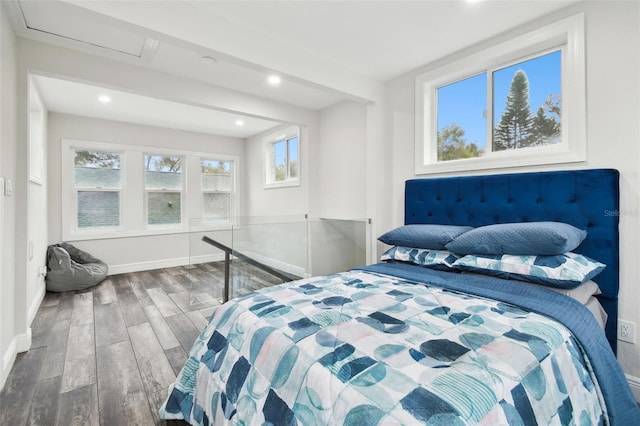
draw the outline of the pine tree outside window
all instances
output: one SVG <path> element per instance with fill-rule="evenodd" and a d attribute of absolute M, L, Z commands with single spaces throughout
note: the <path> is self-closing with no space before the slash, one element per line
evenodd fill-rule
<path fill-rule="evenodd" d="M 416 77 L 416 174 L 581 161 L 585 160 L 584 32 L 583 15 L 578 15 L 499 44 Z"/>

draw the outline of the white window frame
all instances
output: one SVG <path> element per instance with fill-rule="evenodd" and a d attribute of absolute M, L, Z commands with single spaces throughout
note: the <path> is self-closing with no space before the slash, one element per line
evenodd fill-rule
<path fill-rule="evenodd" d="M 208 224 L 230 223 L 231 222 L 235 212 L 234 203 L 235 185 L 235 181 L 234 177 L 236 164 L 234 160 L 227 158 L 223 158 L 220 156 L 204 156 L 200 158 L 200 164 L 204 161 L 221 161 L 230 163 L 230 191 L 208 190 L 201 187 L 201 197 L 202 205 L 200 210 L 203 223 Z M 210 220 L 204 217 L 204 194 L 219 194 L 221 193 L 230 193 L 230 204 L 229 219 L 226 221 Z M 200 182 L 202 182 L 202 167 L 200 167 Z"/>
<path fill-rule="evenodd" d="M 144 219 L 146 228 L 151 229 L 160 229 L 183 228 L 185 221 L 185 201 L 187 164 L 185 155 L 179 154 L 168 154 L 167 152 L 154 150 L 143 152 L 143 161 L 146 155 L 152 156 L 173 157 L 180 157 L 182 165 L 181 180 L 181 190 L 169 189 L 147 189 L 146 184 L 146 170 L 143 162 L 143 172 L 145 172 L 144 185 Z M 150 192 L 157 193 L 180 193 L 180 219 L 179 223 L 169 224 L 150 224 L 148 220 L 149 209 L 148 204 L 149 194 Z"/>
<path fill-rule="evenodd" d="M 126 171 L 124 165 L 126 162 L 126 153 L 119 148 L 105 144 L 99 143 L 82 143 L 76 144 L 75 141 L 64 141 L 63 145 L 67 145 L 62 154 L 63 168 L 62 184 L 63 204 L 68 206 L 69 214 L 63 214 L 63 230 L 71 230 L 70 235 L 81 234 L 92 236 L 106 233 L 121 232 L 123 229 L 123 200 L 126 195 L 125 181 L 126 177 Z M 120 157 L 120 162 L 121 180 L 119 189 L 85 188 L 76 188 L 75 183 L 75 151 L 99 151 L 117 153 Z M 119 225 L 115 227 L 103 227 L 81 228 L 78 225 L 78 191 L 106 191 L 111 192 L 115 191 L 119 192 Z M 70 200 L 65 200 L 64 194 L 69 194 Z M 64 233 L 63 231 L 63 239 L 68 240 Z"/>
<path fill-rule="evenodd" d="M 183 233 L 196 228 L 203 230 L 216 230 L 229 229 L 233 222 L 234 214 L 239 211 L 240 195 L 238 191 L 238 175 L 241 165 L 239 156 L 231 155 L 180 150 L 170 150 L 156 147 L 140 146 L 79 140 L 63 139 L 61 146 L 62 151 L 61 190 L 62 237 L 63 241 L 79 241 Z M 77 204 L 74 193 L 74 150 L 90 150 L 107 151 L 120 153 L 122 177 L 120 195 L 120 227 L 114 228 L 78 229 L 76 225 L 77 219 Z M 181 213 L 182 223 L 178 225 L 147 225 L 146 194 L 143 159 L 145 153 L 166 156 L 179 156 L 183 158 L 183 194 L 181 202 Z M 205 227 L 198 219 L 202 216 L 202 194 L 200 164 L 202 159 L 211 158 L 232 162 L 234 167 L 231 172 L 232 186 L 231 214 L 229 222 L 208 222 Z"/>
<path fill-rule="evenodd" d="M 273 132 L 264 137 L 263 141 L 264 145 L 265 171 L 265 189 L 300 186 L 301 166 L 301 156 L 302 146 L 299 126 L 290 126 Z M 287 152 L 288 150 L 288 141 L 293 138 L 297 138 L 298 144 L 298 176 L 294 178 L 288 178 L 282 181 L 275 181 L 275 143 L 283 141 L 287 141 Z M 289 173 L 289 162 L 287 153 L 287 176 Z"/>
<path fill-rule="evenodd" d="M 586 161 L 586 137 L 585 52 L 584 15 L 581 13 L 545 26 L 539 29 L 511 39 L 436 68 L 417 76 L 415 84 L 415 174 L 425 174 L 488 169 Z M 491 152 L 493 119 L 491 78 L 488 78 L 486 119 L 487 151 L 482 157 L 443 161 L 437 161 L 437 88 L 484 72 L 488 73 L 559 49 L 562 49 L 561 78 L 562 104 L 562 134 L 560 143 L 517 150 Z"/>

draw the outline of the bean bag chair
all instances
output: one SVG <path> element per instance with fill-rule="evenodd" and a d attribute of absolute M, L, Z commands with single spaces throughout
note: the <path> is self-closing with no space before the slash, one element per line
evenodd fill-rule
<path fill-rule="evenodd" d="M 108 266 L 102 261 L 79 249 L 68 243 L 63 243 L 49 246 L 47 252 L 47 265 L 46 290 L 53 292 L 60 292 L 80 290 L 90 287 L 99 283 L 105 278 L 108 272 Z"/>

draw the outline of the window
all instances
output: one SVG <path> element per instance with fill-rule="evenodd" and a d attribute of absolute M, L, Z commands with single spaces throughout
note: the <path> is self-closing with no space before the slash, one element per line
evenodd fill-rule
<path fill-rule="evenodd" d="M 296 136 L 291 138 L 279 141 L 273 143 L 272 150 L 274 160 L 273 177 L 273 181 L 278 182 L 297 179 L 298 175 L 298 138 Z"/>
<path fill-rule="evenodd" d="M 238 157 L 211 153 L 203 153 L 136 146 L 73 140 L 62 140 L 62 187 L 61 202 L 62 239 L 67 241 L 152 235 L 187 232 L 195 222 L 209 229 L 227 227 L 238 210 L 239 201 L 235 184 L 240 163 Z"/>
<path fill-rule="evenodd" d="M 178 156 L 166 156 L 148 154 L 144 155 L 145 173 L 146 208 L 148 225 L 178 225 L 182 223 L 182 191 L 183 185 L 182 172 L 183 158 Z"/>
<path fill-rule="evenodd" d="M 229 221 L 231 217 L 231 199 L 233 188 L 232 170 L 234 162 L 230 161 L 203 159 L 201 161 L 201 180 L 203 211 L 202 215 L 204 222 Z"/>
<path fill-rule="evenodd" d="M 440 67 L 416 77 L 416 174 L 579 161 L 585 161 L 584 31 L 582 15 L 577 15 Z"/>
<path fill-rule="evenodd" d="M 266 138 L 266 187 L 299 186 L 300 179 L 299 128 L 297 127 L 291 127 L 281 132 L 270 135 Z"/>
<path fill-rule="evenodd" d="M 78 229 L 115 228 L 120 227 L 120 194 L 122 185 L 121 154 L 114 152 L 102 151 L 74 150 L 74 184 L 76 204 L 76 225 Z"/>

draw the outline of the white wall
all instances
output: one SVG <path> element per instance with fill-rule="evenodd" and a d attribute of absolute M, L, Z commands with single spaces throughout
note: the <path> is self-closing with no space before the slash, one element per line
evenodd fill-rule
<path fill-rule="evenodd" d="M 30 82 L 29 86 L 28 109 L 29 113 L 28 132 L 28 141 L 29 171 L 27 221 L 27 245 L 26 282 L 26 296 L 27 324 L 30 325 L 45 294 L 45 280 L 41 270 L 46 264 L 47 236 L 47 166 L 44 159 L 47 158 L 47 112 L 43 105 L 36 86 Z"/>
<path fill-rule="evenodd" d="M 321 110 L 319 120 L 319 143 L 312 149 L 311 178 L 313 192 L 310 209 L 312 216 L 345 219 L 362 219 L 367 217 L 367 134 L 367 105 L 350 101 L 345 101 Z"/>
<path fill-rule="evenodd" d="M 50 112 L 48 123 L 48 167 L 49 197 L 48 240 L 49 244 L 62 242 L 62 207 L 60 201 L 63 189 L 61 185 L 61 140 L 72 139 L 96 142 L 108 142 L 126 145 L 144 146 L 169 149 L 182 148 L 186 151 L 236 156 L 240 158 L 239 170 L 244 170 L 243 158 L 245 151 L 245 139 L 204 134 L 83 117 Z M 105 261 L 110 267 L 110 273 L 149 269 L 187 263 L 189 256 L 189 239 L 186 233 L 164 235 L 77 241 L 71 243 Z M 240 174 L 237 184 L 238 191 L 242 193 L 246 187 Z"/>
<path fill-rule="evenodd" d="M 309 174 L 310 148 L 318 143 L 316 128 L 316 114 L 311 112 L 305 121 L 310 124 L 301 126 L 299 144 L 300 166 L 300 186 L 265 188 L 265 138 L 277 132 L 281 128 L 272 129 L 246 139 L 246 156 L 247 190 L 245 194 L 245 216 L 253 217 L 276 216 L 299 216 L 303 218 L 309 211 Z M 290 127 L 288 124 L 280 127 Z"/>
<path fill-rule="evenodd" d="M 0 388 L 4 384 L 16 355 L 15 299 L 15 197 L 5 197 L 0 186 L 1 207 L 0 214 Z M 0 3 L 0 159 L 0 176 L 4 179 L 8 178 L 16 182 L 16 117 L 17 113 L 16 68 L 17 58 L 15 37 L 7 17 L 4 3 Z"/>
<path fill-rule="evenodd" d="M 319 111 L 317 126 L 306 126 L 302 128 L 301 143 L 301 186 L 264 189 L 264 138 L 274 130 L 247 139 L 247 175 L 248 187 L 246 208 L 247 216 L 285 216 L 286 220 L 294 222 L 297 215 L 302 222 L 306 212 L 311 219 L 311 244 L 316 248 L 307 254 L 314 258 L 306 260 L 300 257 L 300 239 L 308 236 L 298 230 L 295 224 L 282 225 L 256 226 L 248 233 L 250 241 L 256 241 L 256 252 L 264 252 L 293 266 L 313 266 L 313 275 L 326 271 L 336 272 L 336 261 L 329 261 L 331 256 L 322 256 L 321 248 L 332 252 L 333 256 L 342 257 L 352 266 L 365 260 L 355 261 L 353 245 L 333 246 L 329 249 L 329 241 L 337 241 L 339 232 L 327 225 L 324 233 L 318 231 L 322 222 L 312 222 L 316 218 L 345 219 L 365 219 L 376 214 L 368 209 L 369 188 L 377 186 L 376 179 L 367 180 L 368 167 L 371 163 L 368 134 L 368 105 L 351 101 L 345 101 Z M 299 273 L 295 269 L 284 266 L 285 271 Z M 259 241 L 268 241 L 268 247 L 261 246 Z M 290 252 L 293 247 L 297 252 Z"/>
<path fill-rule="evenodd" d="M 576 6 L 497 38 L 494 43 L 583 10 L 586 16 L 587 86 L 587 127 L 588 159 L 585 163 L 484 171 L 477 174 L 563 169 L 616 168 L 621 172 L 621 269 L 620 318 L 634 322 L 640 327 L 640 311 L 636 308 L 640 295 L 640 287 L 636 281 L 640 273 L 640 262 L 636 260 L 640 247 L 640 136 L 640 28 L 640 4 L 636 2 L 589 2 Z M 382 225 L 382 230 L 401 225 L 403 220 L 404 181 L 414 177 L 414 78 L 430 68 L 432 64 L 388 82 L 386 88 L 388 113 L 386 117 L 387 131 L 392 150 L 387 152 L 391 158 L 384 158 L 384 163 L 392 164 L 392 185 L 384 195 L 392 209 L 389 222 Z M 640 378 L 640 328 L 636 345 L 618 342 L 618 357 L 626 373 Z M 452 55 L 456 57 L 471 53 L 474 49 Z"/>

